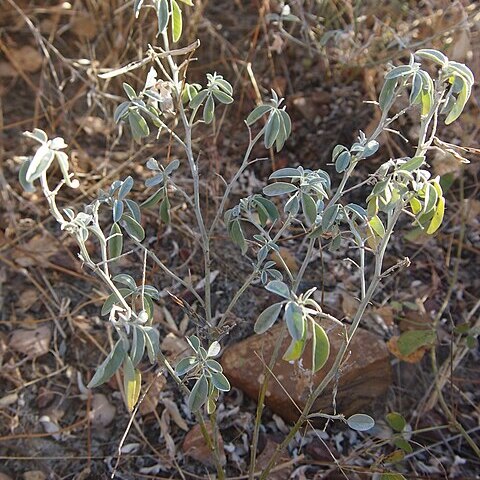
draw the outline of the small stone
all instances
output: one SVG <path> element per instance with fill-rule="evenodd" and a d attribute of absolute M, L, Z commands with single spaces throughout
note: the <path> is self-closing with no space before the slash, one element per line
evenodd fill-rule
<path fill-rule="evenodd" d="M 388 350 L 382 338 L 359 327 L 350 345 L 342 365 L 336 398 L 337 412 L 348 416 L 355 413 L 371 411 L 373 402 L 385 395 L 391 383 L 391 369 Z M 281 353 L 273 368 L 274 378 L 270 379 L 265 400 L 266 405 L 286 421 L 293 422 L 298 419 L 299 413 L 293 402 L 301 409 L 305 406 L 309 394 L 324 378 L 333 364 L 336 355 L 343 342 L 344 329 L 335 323 L 322 321 L 322 325 L 326 330 L 331 346 L 330 356 L 327 364 L 312 377 L 309 368 L 311 364 L 311 340 L 308 342 L 301 362 L 292 363 L 282 360 L 281 356 L 286 350 L 291 340 L 287 333 L 282 346 Z M 239 388 L 256 401 L 262 382 L 265 362 L 269 362 L 277 339 L 282 329 L 282 325 L 277 325 L 264 334 L 253 336 L 226 349 L 221 360 L 225 374 L 233 386 Z M 325 412 L 332 411 L 332 383 L 317 400 L 311 412 Z"/>
<path fill-rule="evenodd" d="M 215 463 L 213 453 L 208 446 L 203 436 L 200 425 L 195 425 L 186 435 L 182 447 L 184 454 L 205 465 L 214 465 Z M 226 464 L 226 459 L 224 449 L 223 439 L 219 431 L 218 433 L 218 446 L 220 454 L 220 460 L 222 465 Z M 211 438 L 212 436 L 212 432 L 210 424 L 207 424 L 207 430 Z"/>
<path fill-rule="evenodd" d="M 92 425 L 99 427 L 105 427 L 109 425 L 114 419 L 116 415 L 116 408 L 108 401 L 107 397 L 103 394 L 94 394 L 92 399 L 91 412 L 91 419 Z"/>

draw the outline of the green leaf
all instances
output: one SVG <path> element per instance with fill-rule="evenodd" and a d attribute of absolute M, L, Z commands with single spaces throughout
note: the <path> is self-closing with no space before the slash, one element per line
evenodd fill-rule
<path fill-rule="evenodd" d="M 87 388 L 93 388 L 98 386 L 106 382 L 111 378 L 121 365 L 125 357 L 126 353 L 124 349 L 122 340 L 118 340 L 114 347 L 114 348 L 104 361 L 97 369 L 93 377 L 87 386 Z"/>
<path fill-rule="evenodd" d="M 314 321 L 312 321 L 313 326 L 312 345 L 312 353 L 313 357 L 312 362 L 312 369 L 314 373 L 321 369 L 326 363 L 329 357 L 330 353 L 330 343 L 327 335 L 324 329 Z"/>
<path fill-rule="evenodd" d="M 265 286 L 266 290 L 288 299 L 290 298 L 290 291 L 288 287 L 284 282 L 277 280 L 272 280 Z"/>
<path fill-rule="evenodd" d="M 203 117 L 205 124 L 209 124 L 213 121 L 214 117 L 215 106 L 214 101 L 211 95 L 209 95 L 205 104 L 203 112 Z"/>
<path fill-rule="evenodd" d="M 298 190 L 297 186 L 290 183 L 284 182 L 277 182 L 266 186 L 263 189 L 263 193 L 268 196 L 273 196 L 282 195 L 294 192 Z"/>
<path fill-rule="evenodd" d="M 130 289 L 131 291 L 135 291 L 137 288 L 135 281 L 131 275 L 127 274 L 117 274 L 117 275 L 113 277 L 114 282 L 120 283 L 124 285 Z"/>
<path fill-rule="evenodd" d="M 177 364 L 175 368 L 176 373 L 180 376 L 184 375 L 196 367 L 198 364 L 197 358 L 193 356 L 189 356 L 180 360 Z"/>
<path fill-rule="evenodd" d="M 397 79 L 393 78 L 393 79 L 386 80 L 383 86 L 379 96 L 379 105 L 382 111 L 383 111 L 390 106 L 396 92 L 396 88 L 398 83 Z"/>
<path fill-rule="evenodd" d="M 383 238 L 385 234 L 385 228 L 379 217 L 376 215 L 370 219 L 368 223 L 374 232 L 381 238 Z"/>
<path fill-rule="evenodd" d="M 421 93 L 421 92 L 423 85 L 422 77 L 418 72 L 413 75 L 411 91 L 409 99 L 411 105 L 412 105 L 417 102 L 418 99 Z"/>
<path fill-rule="evenodd" d="M 262 204 L 265 209 L 267 210 L 269 217 L 272 222 L 276 221 L 279 217 L 279 214 L 277 209 L 274 203 L 268 199 L 265 198 L 258 195 L 255 199 L 258 203 Z"/>
<path fill-rule="evenodd" d="M 220 363 L 215 360 L 211 359 L 213 358 L 208 358 L 205 362 L 205 364 L 211 372 L 220 372 L 220 374 L 223 370 L 223 369 Z M 208 351 L 207 354 L 208 356 Z"/>
<path fill-rule="evenodd" d="M 363 157 L 368 157 L 372 155 L 378 151 L 379 147 L 379 143 L 375 140 L 370 140 L 365 146 L 363 153 Z"/>
<path fill-rule="evenodd" d="M 271 112 L 271 113 L 266 125 L 265 130 L 265 140 L 264 138 L 265 147 L 268 149 L 272 147 L 279 133 L 280 129 L 280 118 L 278 112 L 275 110 Z"/>
<path fill-rule="evenodd" d="M 289 301 L 285 308 L 285 316 L 287 327 L 291 337 L 295 340 L 299 340 L 303 338 L 305 331 L 306 327 L 302 308 L 294 302 Z"/>
<path fill-rule="evenodd" d="M 180 8 L 176 0 L 171 0 L 172 20 L 172 36 L 173 42 L 177 42 L 180 38 L 182 33 L 183 26 L 182 13 Z"/>
<path fill-rule="evenodd" d="M 190 393 L 188 400 L 188 405 L 191 411 L 194 412 L 198 411 L 205 403 L 207 399 L 208 395 L 208 382 L 205 376 L 203 374 L 196 382 Z"/>
<path fill-rule="evenodd" d="M 110 259 L 119 257 L 122 253 L 123 247 L 123 236 L 122 231 L 119 226 L 118 223 L 114 223 L 110 231 L 110 237 L 108 241 L 108 255 Z"/>
<path fill-rule="evenodd" d="M 145 349 L 145 338 L 142 328 L 134 326 L 132 329 L 132 340 L 130 350 L 130 357 L 135 368 L 143 357 Z"/>
<path fill-rule="evenodd" d="M 205 100 L 209 94 L 209 90 L 203 90 L 196 94 L 189 104 L 190 108 L 195 109 L 199 107 Z"/>
<path fill-rule="evenodd" d="M 415 55 L 429 60 L 434 62 L 443 67 L 449 64 L 448 58 L 441 52 L 437 50 L 431 49 L 421 49 L 417 51 L 416 50 Z"/>
<path fill-rule="evenodd" d="M 170 204 L 169 200 L 167 196 L 165 196 L 160 205 L 159 210 L 160 217 L 162 221 L 166 224 L 169 224 L 171 219 L 170 214 Z"/>
<path fill-rule="evenodd" d="M 129 175 L 122 183 L 122 184 L 118 191 L 118 199 L 120 200 L 124 200 L 126 196 L 130 193 L 131 189 L 133 188 L 134 182 L 133 178 Z"/>
<path fill-rule="evenodd" d="M 124 206 L 123 202 L 121 200 L 115 199 L 114 202 L 112 211 L 114 223 L 118 222 L 121 218 L 123 214 Z"/>
<path fill-rule="evenodd" d="M 26 174 L 30 164 L 31 160 L 28 160 L 24 161 L 20 168 L 19 173 L 19 181 L 23 189 L 27 192 L 33 192 L 35 189 L 32 184 L 26 180 Z"/>
<path fill-rule="evenodd" d="M 294 361 L 299 359 L 302 355 L 304 351 L 306 344 L 306 328 L 305 330 L 305 334 L 303 338 L 299 340 L 293 339 L 287 350 L 284 354 L 282 358 L 286 361 Z"/>
<path fill-rule="evenodd" d="M 114 113 L 114 122 L 117 123 L 127 115 L 129 110 L 130 102 L 126 101 L 119 104 Z"/>
<path fill-rule="evenodd" d="M 359 431 L 367 431 L 374 427 L 375 423 L 374 419 L 368 415 L 364 414 L 354 414 L 347 419 L 348 426 L 354 430 Z"/>
<path fill-rule="evenodd" d="M 438 200 L 437 206 L 430 224 L 427 230 L 427 234 L 431 235 L 435 233 L 441 225 L 443 220 L 445 208 L 445 199 L 442 195 Z"/>
<path fill-rule="evenodd" d="M 447 117 L 444 124 L 448 125 L 457 119 L 461 114 L 470 95 L 471 89 L 466 82 L 462 78 L 463 85 L 454 105 Z"/>
<path fill-rule="evenodd" d="M 417 156 L 408 160 L 408 161 L 401 165 L 401 169 L 409 172 L 413 172 L 419 168 L 423 165 L 425 161 L 425 157 L 423 156 Z"/>
<path fill-rule="evenodd" d="M 372 190 L 372 195 L 378 195 L 382 193 L 385 190 L 389 183 L 389 180 L 385 180 L 377 182 Z"/>
<path fill-rule="evenodd" d="M 55 156 L 54 152 L 45 144 L 39 147 L 29 165 L 25 175 L 26 182 L 31 183 L 40 177 L 50 166 Z"/>
<path fill-rule="evenodd" d="M 433 103 L 433 92 L 429 89 L 422 89 L 421 97 L 422 109 L 422 115 L 426 115 L 429 113 Z"/>
<path fill-rule="evenodd" d="M 125 199 L 124 201 L 128 208 L 131 213 L 131 214 L 136 221 L 139 222 L 141 221 L 141 214 L 139 205 L 134 201 L 130 199 Z"/>
<path fill-rule="evenodd" d="M 168 24 L 169 17 L 168 2 L 167 0 L 158 0 L 157 3 L 157 7 L 158 29 L 158 34 L 159 34 L 163 33 L 166 29 Z"/>
<path fill-rule="evenodd" d="M 258 121 L 261 117 L 270 111 L 273 107 L 269 105 L 261 105 L 257 107 L 248 115 L 248 116 L 246 120 L 247 125 L 249 126 L 253 124 Z"/>
<path fill-rule="evenodd" d="M 200 341 L 198 337 L 194 335 L 191 335 L 191 336 L 187 338 L 187 342 L 194 351 L 198 353 L 200 351 L 201 345 Z"/>
<path fill-rule="evenodd" d="M 130 128 L 135 141 L 138 143 L 140 139 L 149 135 L 150 131 L 147 123 L 143 117 L 135 110 L 130 110 L 128 116 Z"/>
<path fill-rule="evenodd" d="M 395 438 L 394 441 L 394 443 L 396 447 L 401 449 L 406 453 L 408 454 L 413 452 L 413 449 L 409 442 L 403 438 Z"/>
<path fill-rule="evenodd" d="M 350 152 L 347 150 L 339 154 L 335 162 L 335 168 L 338 173 L 342 173 L 347 169 L 349 165 L 351 160 L 351 156 Z"/>
<path fill-rule="evenodd" d="M 219 102 L 227 105 L 233 103 L 234 99 L 229 95 L 219 90 L 214 89 L 212 93 Z"/>
<path fill-rule="evenodd" d="M 109 295 L 109 296 L 102 307 L 101 311 L 101 315 L 103 316 L 109 314 L 113 306 L 113 305 L 117 304 L 121 301 L 120 300 L 116 293 L 113 293 Z M 126 288 L 119 288 L 118 290 L 124 299 L 130 295 L 131 295 L 131 290 Z"/>
<path fill-rule="evenodd" d="M 159 332 L 155 329 L 151 327 L 143 327 L 145 335 L 145 341 L 147 349 L 147 353 L 150 361 L 153 365 L 155 362 L 158 354 L 160 350 L 159 339 Z"/>
<path fill-rule="evenodd" d="M 134 89 L 128 83 L 124 82 L 123 84 L 123 88 L 125 92 L 130 100 L 133 100 L 137 98 L 137 95 Z"/>
<path fill-rule="evenodd" d="M 143 202 L 142 201 L 141 207 L 147 208 L 151 207 L 155 205 L 162 199 L 164 194 L 163 189 L 160 189 Z"/>
<path fill-rule="evenodd" d="M 122 220 L 125 229 L 130 236 L 134 239 L 140 242 L 145 238 L 145 232 L 142 226 L 134 219 L 128 215 L 123 215 L 121 220 Z"/>
<path fill-rule="evenodd" d="M 380 480 L 407 480 L 402 474 L 394 472 L 390 472 L 388 473 L 384 473 L 380 476 Z"/>
<path fill-rule="evenodd" d="M 336 204 L 327 208 L 324 212 L 322 218 L 322 228 L 324 232 L 326 232 L 330 230 L 330 229 L 334 224 L 337 218 L 340 209 L 340 205 Z"/>
<path fill-rule="evenodd" d="M 418 350 L 420 348 L 424 346 L 428 346 L 434 344 L 436 340 L 436 332 L 432 330 L 410 330 L 412 331 L 407 331 L 401 334 L 398 340 L 398 345 L 399 351 L 402 355 L 407 356 Z"/>
<path fill-rule="evenodd" d="M 269 176 L 269 179 L 290 178 L 290 179 L 295 178 L 301 178 L 302 175 L 298 168 L 297 168 L 285 167 L 287 168 L 282 168 L 275 171 Z"/>
<path fill-rule="evenodd" d="M 260 314 L 254 326 L 254 330 L 256 334 L 261 334 L 265 332 L 270 329 L 272 325 L 276 322 L 281 311 L 283 305 L 282 301 L 269 306 Z"/>
<path fill-rule="evenodd" d="M 227 378 L 221 373 L 219 372 L 214 372 L 216 373 L 212 373 L 211 381 L 215 387 L 216 388 L 220 391 L 224 391 L 225 392 L 229 391 L 231 387 L 229 382 Z"/>
<path fill-rule="evenodd" d="M 460 76 L 468 83 L 470 87 L 473 86 L 475 79 L 472 70 L 464 64 L 454 61 L 449 61 L 449 71 L 452 71 L 456 76 Z"/>
<path fill-rule="evenodd" d="M 398 432 L 402 432 L 404 429 L 406 425 L 406 421 L 402 415 L 400 413 L 396 412 L 391 412 L 386 415 L 386 419 L 388 423 L 392 429 Z"/>
<path fill-rule="evenodd" d="M 311 196 L 303 192 L 301 196 L 302 204 L 302 209 L 304 214 L 310 223 L 314 225 L 317 215 L 317 207 L 315 202 Z"/>
<path fill-rule="evenodd" d="M 246 242 L 241 225 L 239 220 L 236 220 L 232 222 L 230 229 L 230 235 L 233 241 L 241 248 L 242 254 L 245 254 L 248 248 L 247 242 Z"/>
<path fill-rule="evenodd" d="M 396 79 L 396 78 L 405 76 L 410 75 L 413 71 L 412 67 L 409 65 L 403 65 L 394 68 L 388 72 L 385 76 L 386 81 L 387 80 Z"/>
<path fill-rule="evenodd" d="M 290 117 L 286 111 L 282 109 L 283 110 L 279 110 L 279 112 L 283 121 L 283 123 L 285 130 L 285 140 L 291 135 L 292 127 L 291 121 Z"/>

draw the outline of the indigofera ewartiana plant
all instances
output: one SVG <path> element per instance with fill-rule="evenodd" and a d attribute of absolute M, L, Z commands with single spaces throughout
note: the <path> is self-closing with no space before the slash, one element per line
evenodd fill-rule
<path fill-rule="evenodd" d="M 378 104 L 382 113 L 378 126 L 368 138 L 362 131 L 351 148 L 339 144 L 333 151 L 332 160 L 342 178 L 338 187 L 333 188 L 329 174 L 322 169 L 282 168 L 271 175 L 272 182 L 262 192 L 241 200 L 236 207 L 226 209 L 232 188 L 244 170 L 254 162 L 250 157 L 254 146 L 262 139 L 266 148 L 281 150 L 291 133 L 291 120 L 275 91 L 270 101 L 256 107 L 246 119 L 249 135 L 249 143 L 239 169 L 227 185 L 213 221 L 207 227 L 201 203 L 198 157 L 194 153 L 191 134 L 199 123 L 210 124 L 214 121 L 217 105 L 230 105 L 235 95 L 231 84 L 217 73 L 207 75 L 207 87 L 188 83 L 186 77 L 190 57 L 198 43 L 173 51 L 169 43 L 180 40 L 182 29 L 182 12 L 177 0 L 155 0 L 147 5 L 137 0 L 134 6 L 136 17 L 142 6 L 154 7 L 157 15 L 160 47 L 149 47 L 146 58 L 133 64 L 101 74 L 103 78 L 116 76 L 152 62 L 143 90 L 137 92 L 129 83 L 123 83 L 127 99 L 116 108 L 114 121 L 128 123 L 134 140 L 139 143 L 157 128 L 157 136 L 165 130 L 182 151 L 192 178 L 192 194 L 176 183 L 174 176 L 183 158 L 167 162 L 149 159 L 145 165 L 154 175 L 146 180 L 148 198 L 140 204 L 129 198 L 135 182 L 131 177 L 115 182 L 80 213 L 66 207 L 60 212 L 55 198 L 63 184 L 76 189 L 78 183 L 69 172 L 65 141 L 57 137 L 51 140 L 39 128 L 25 134 L 41 144 L 34 156 L 26 159 L 20 170 L 20 181 L 25 190 L 31 190 L 33 182 L 39 180 L 51 212 L 63 230 L 72 235 L 79 245 L 81 261 L 102 279 L 109 292 L 101 313 L 107 316 L 117 335 L 114 347 L 90 381 L 89 387 L 101 385 L 122 367 L 127 404 L 130 411 L 138 401 L 141 383 L 140 363 L 146 351 L 151 362 L 159 361 L 188 397 L 188 405 L 197 417 L 208 445 L 215 451 L 215 443 L 206 430 L 201 410 L 205 404 L 207 413 L 213 414 L 219 393 L 231 388 L 215 358 L 221 350 L 217 338 L 230 312 L 242 294 L 256 281 L 282 299 L 261 312 L 254 329 L 259 334 L 267 331 L 282 315 L 292 342 L 283 356 L 288 361 L 301 359 L 308 340 L 313 342 L 311 363 L 313 372 L 324 367 L 329 356 L 329 342 L 321 319 L 337 320 L 324 313 L 313 297 L 315 289 L 299 293 L 300 283 L 318 245 L 327 245 L 333 252 L 347 239 L 357 247 L 361 286 L 360 304 L 343 343 L 323 381 L 314 388 L 299 419 L 279 448 L 284 448 L 307 419 L 316 399 L 335 377 L 357 327 L 382 278 L 404 265 L 405 261 L 383 271 L 383 257 L 401 212 L 409 214 L 415 225 L 432 235 L 441 226 L 445 202 L 439 179 L 430 176 L 426 156 L 435 136 L 439 115 L 446 115 L 447 125 L 459 117 L 471 92 L 474 77 L 466 66 L 449 60 L 436 50 L 419 50 L 415 57 L 432 61 L 438 67 L 435 79 L 412 56 L 409 64 L 395 67 L 387 73 Z M 169 277 L 192 293 L 205 313 L 205 324 L 209 345 L 205 349 L 199 335 L 189 337 L 188 341 L 195 354 L 181 358 L 174 369 L 161 350 L 158 330 L 153 325 L 153 302 L 159 299 L 160 291 L 144 282 L 144 270 L 139 283 L 129 272 L 110 273 L 118 258 L 133 253 L 125 250 L 125 239 L 143 256 L 144 269 L 148 257 Z M 142 242 L 146 236 L 140 210 L 159 205 L 159 216 L 165 224 L 171 221 L 170 208 L 177 194 L 192 208 L 197 224 L 197 238 L 204 255 L 204 292 L 201 296 L 190 283 L 173 272 Z M 380 166 L 374 176 L 376 182 L 362 205 L 342 202 L 348 181 L 357 165 L 378 152 L 378 136 L 400 116 L 418 105 L 420 112 L 419 139 L 415 154 L 410 158 L 389 159 Z M 223 215 L 230 236 L 245 256 L 252 256 L 253 270 L 220 317 L 212 315 L 210 239 Z M 278 241 L 293 223 L 302 226 L 308 247 L 299 272 L 291 272 L 281 255 L 277 256 L 283 273 L 268 255 L 279 250 Z M 251 455 L 250 475 L 253 479 L 259 427 L 268 378 L 266 374 L 259 401 Z M 64 177 L 54 190 L 50 190 L 46 172 L 55 158 Z M 409 106 L 394 115 L 390 113 L 397 97 L 408 93 Z M 374 270 L 368 280 L 365 258 L 368 253 L 374 257 Z M 363 430 L 370 420 L 363 416 L 348 424 Z M 99 248 L 95 257 L 86 246 L 88 238 L 95 239 Z M 250 239 L 246 238 L 244 226 L 247 221 L 258 230 Z M 266 479 L 276 460 L 275 453 L 260 477 Z M 216 451 L 217 471 L 220 479 L 225 477 Z M 347 189 L 367 188 L 367 181 Z M 181 55 L 189 57 L 179 65 L 175 59 Z M 254 137 L 250 128 L 262 125 Z M 195 380 L 192 389 L 187 387 L 189 380 Z M 185 5 L 192 5 L 191 0 L 181 0 Z M 279 210 L 280 199 L 286 199 Z"/>

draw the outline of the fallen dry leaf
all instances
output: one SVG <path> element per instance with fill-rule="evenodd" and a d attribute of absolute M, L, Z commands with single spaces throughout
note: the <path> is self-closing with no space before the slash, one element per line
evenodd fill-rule
<path fill-rule="evenodd" d="M 212 453 L 205 440 L 201 431 L 200 425 L 196 425 L 186 434 L 182 448 L 186 456 L 188 456 L 206 465 L 210 465 L 214 464 L 214 458 Z M 223 466 L 225 464 L 226 460 L 224 449 L 223 439 L 219 431 L 218 433 L 218 443 L 220 454 L 220 460 Z M 208 434 L 212 437 L 211 425 L 207 425 Z"/>
<path fill-rule="evenodd" d="M 85 39 L 92 39 L 96 35 L 97 31 L 97 24 L 94 18 L 88 15 L 83 15 L 81 16 L 77 16 L 72 22 L 71 30 L 74 34 L 80 38 Z"/>
<path fill-rule="evenodd" d="M 139 408 L 140 413 L 144 416 L 149 414 L 156 410 L 159 402 L 159 394 L 163 389 L 166 383 L 166 379 L 164 375 L 154 376 L 150 373 L 146 373 L 144 376 L 144 385 L 149 385 L 153 379 L 153 383 L 151 386 L 142 402 L 140 403 Z"/>
<path fill-rule="evenodd" d="M 51 329 L 47 326 L 43 326 L 33 330 L 20 329 L 16 330 L 12 333 L 8 344 L 10 348 L 20 353 L 27 354 L 31 359 L 48 353 L 52 334 Z"/>
<path fill-rule="evenodd" d="M 256 468 L 258 472 L 266 468 L 271 458 L 276 451 L 278 443 L 268 438 L 266 444 L 263 450 L 257 459 L 256 464 Z M 291 464 L 270 473 L 268 478 L 271 480 L 290 480 L 293 467 Z M 283 451 L 276 462 L 274 466 L 278 466 L 291 460 L 291 459 L 287 453 Z"/>
<path fill-rule="evenodd" d="M 359 302 L 356 298 L 349 293 L 347 292 L 342 292 L 342 310 L 344 314 L 347 318 L 353 318 L 357 311 L 358 310 Z"/>
<path fill-rule="evenodd" d="M 398 342 L 399 336 L 393 336 L 387 343 L 387 348 L 393 355 L 399 359 L 408 363 L 417 363 L 421 361 L 424 355 L 428 351 L 428 347 L 422 347 L 417 350 L 409 355 L 402 355 L 398 347 Z"/>
<path fill-rule="evenodd" d="M 20 308 L 26 310 L 33 306 L 34 303 L 39 299 L 39 295 L 37 290 L 33 288 L 28 288 L 21 293 L 17 303 Z"/>
<path fill-rule="evenodd" d="M 163 340 L 161 346 L 162 351 L 166 353 L 168 358 L 173 357 L 171 358 L 176 358 L 180 355 L 189 350 L 189 347 L 185 340 L 181 338 L 170 332 Z"/>
<path fill-rule="evenodd" d="M 380 317 L 381 319 L 387 327 L 392 327 L 394 324 L 394 313 L 393 308 L 387 305 L 384 306 L 376 308 L 372 311 L 372 315 Z"/>
<path fill-rule="evenodd" d="M 27 267 L 42 263 L 47 260 L 51 256 L 58 252 L 58 249 L 54 242 L 52 242 L 52 237 L 46 235 L 38 234 L 33 237 L 25 244 L 20 247 L 17 247 L 13 255 L 15 262 L 22 267 Z"/>
<path fill-rule="evenodd" d="M 276 264 L 276 267 L 284 271 L 284 269 L 281 259 L 293 274 L 297 273 L 299 269 L 297 261 L 295 255 L 286 248 L 280 247 L 278 252 L 272 253 L 271 258 Z"/>

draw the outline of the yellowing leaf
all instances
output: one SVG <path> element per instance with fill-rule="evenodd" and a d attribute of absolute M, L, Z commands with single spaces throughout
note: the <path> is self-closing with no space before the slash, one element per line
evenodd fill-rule
<path fill-rule="evenodd" d="M 432 234 L 436 232 L 441 225 L 443 220 L 445 208 L 445 200 L 443 196 L 439 198 L 436 209 L 430 224 L 427 230 L 427 234 Z"/>
<path fill-rule="evenodd" d="M 377 215 L 376 215 L 370 219 L 369 224 L 370 226 L 377 235 L 382 239 L 385 234 L 385 228 L 381 221 Z"/>
<path fill-rule="evenodd" d="M 127 407 L 129 412 L 131 412 L 137 403 L 139 398 L 141 386 L 141 372 L 137 369 L 135 369 L 133 378 L 126 381 L 125 384 L 126 389 L 125 393 L 127 402 Z"/>
<path fill-rule="evenodd" d="M 313 356 L 312 367 L 312 371 L 316 372 L 322 368 L 328 360 L 330 352 L 330 343 L 324 329 L 315 322 L 311 322 L 313 323 L 313 335 L 312 342 L 313 340 L 312 352 Z"/>
<path fill-rule="evenodd" d="M 180 39 L 182 32 L 183 26 L 182 13 L 180 8 L 176 0 L 171 0 L 172 10 L 172 38 L 175 43 Z"/>

